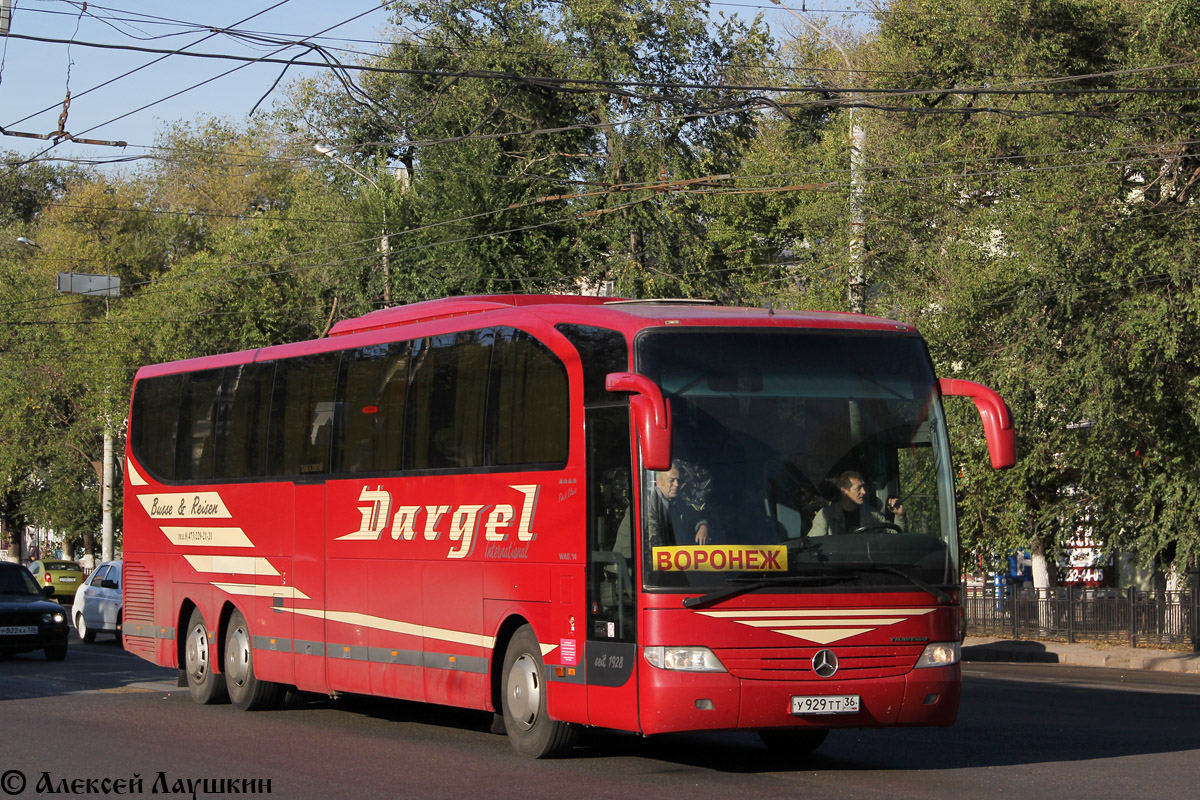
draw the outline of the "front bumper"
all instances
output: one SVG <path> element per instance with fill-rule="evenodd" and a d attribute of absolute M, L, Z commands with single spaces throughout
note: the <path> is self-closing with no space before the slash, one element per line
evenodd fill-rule
<path fill-rule="evenodd" d="M 948 726 L 956 721 L 961 691 L 961 668 L 957 665 L 912 670 L 902 675 L 864 679 L 792 681 L 750 680 L 723 673 L 681 673 L 643 666 L 640 683 L 642 733 L 651 734 L 683 731 L 782 728 L 856 728 L 894 726 Z M 792 715 L 791 698 L 798 695 L 857 695 L 862 699 L 858 713 L 829 715 Z"/>

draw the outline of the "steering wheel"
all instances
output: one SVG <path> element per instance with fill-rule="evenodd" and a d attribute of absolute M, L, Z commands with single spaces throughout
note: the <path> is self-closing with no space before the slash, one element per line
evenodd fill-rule
<path fill-rule="evenodd" d="M 846 533 L 857 534 L 864 533 L 875 530 L 890 530 L 897 533 L 902 533 L 903 529 L 899 526 L 890 522 L 880 522 L 860 526 Z"/>

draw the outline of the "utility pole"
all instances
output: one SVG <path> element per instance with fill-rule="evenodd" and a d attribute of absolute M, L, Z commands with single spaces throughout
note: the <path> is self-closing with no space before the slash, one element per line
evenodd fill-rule
<path fill-rule="evenodd" d="M 326 143 L 318 142 L 313 145 L 315 151 L 348 169 L 373 186 L 380 193 L 382 213 L 382 226 L 380 240 L 381 267 L 383 282 L 383 299 L 385 306 L 391 306 L 392 302 L 390 282 L 389 261 L 390 248 L 387 226 L 387 196 L 380 184 L 356 168 L 343 158 L 339 157 L 336 148 Z"/>
<path fill-rule="evenodd" d="M 858 125 L 853 104 L 849 110 L 850 134 L 850 191 L 849 206 L 850 228 L 848 264 L 848 302 L 851 313 L 865 314 L 866 281 L 864 265 L 865 255 L 864 249 L 865 217 L 863 204 L 866 138 L 865 129 Z M 783 5 L 781 0 L 770 0 L 776 5 L 796 18 L 809 29 L 834 46 L 844 61 L 847 71 L 847 83 L 853 86 L 855 79 L 853 70 L 846 52 L 839 43 L 800 13 Z M 857 100 L 857 95 L 851 95 L 852 102 Z"/>
<path fill-rule="evenodd" d="M 101 561 L 112 561 L 114 553 L 113 494 L 112 488 L 115 477 L 114 448 L 114 429 L 110 412 L 106 409 L 104 413 L 101 478 L 102 530 L 101 543 Z M 68 272 L 57 274 L 57 289 L 60 294 L 73 294 L 104 298 L 106 324 L 109 316 L 109 297 L 120 297 L 121 283 L 119 276 Z M 107 405 L 110 393 L 106 387 L 105 396 Z M 36 247 L 36 243 L 25 241 L 27 245 Z M 90 551 L 85 557 L 92 558 Z"/>

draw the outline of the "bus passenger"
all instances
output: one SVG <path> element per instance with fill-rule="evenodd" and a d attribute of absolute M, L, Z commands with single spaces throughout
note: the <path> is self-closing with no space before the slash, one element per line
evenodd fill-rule
<path fill-rule="evenodd" d="M 707 545 L 713 543 L 707 516 L 707 500 L 712 478 L 705 469 L 674 459 L 669 470 L 656 472 L 654 486 L 649 493 L 647 505 L 647 526 L 651 548 L 667 546 Z"/>
<path fill-rule="evenodd" d="M 859 528 L 895 525 L 904 530 L 904 508 L 893 498 L 889 498 L 888 511 L 895 516 L 892 522 L 867 504 L 865 483 L 861 474 L 855 471 L 847 471 L 840 474 L 835 481 L 840 491 L 838 499 L 819 511 L 814 518 L 809 536 L 814 537 L 852 532 Z"/>

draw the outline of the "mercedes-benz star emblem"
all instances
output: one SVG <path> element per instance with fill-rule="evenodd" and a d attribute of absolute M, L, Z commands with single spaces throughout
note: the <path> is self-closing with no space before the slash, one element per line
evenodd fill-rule
<path fill-rule="evenodd" d="M 832 650 L 824 649 L 816 653 L 812 660 L 813 671 L 820 677 L 825 678 L 831 677 L 838 671 L 839 665 L 838 659 Z"/>

